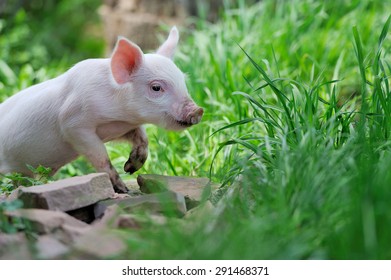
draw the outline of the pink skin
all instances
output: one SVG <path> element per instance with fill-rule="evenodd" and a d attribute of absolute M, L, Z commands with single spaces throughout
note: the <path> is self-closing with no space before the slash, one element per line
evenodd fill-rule
<path fill-rule="evenodd" d="M 184 76 L 180 70 L 173 64 L 172 59 L 178 40 L 178 34 L 176 28 L 173 28 L 168 39 L 159 49 L 156 55 L 143 55 L 139 48 L 125 39 L 120 39 L 114 52 L 112 57 L 111 64 L 112 73 L 116 82 L 121 85 L 125 85 L 130 81 L 135 92 L 145 92 L 143 99 L 138 101 L 142 110 L 138 114 L 146 122 L 157 124 L 171 130 L 181 130 L 196 124 L 201 120 L 203 113 L 203 109 L 197 106 L 191 99 L 188 93 L 184 80 Z M 131 142 L 133 147 L 128 160 L 124 166 L 124 170 L 131 174 L 141 168 L 147 158 L 148 152 L 148 140 L 144 130 L 139 127 L 126 133 L 122 138 Z M 165 66 L 163 69 L 161 65 Z M 150 108 L 153 110 L 146 110 Z"/>
<path fill-rule="evenodd" d="M 113 140 L 126 140 L 133 146 L 124 168 L 125 172 L 133 173 L 142 167 L 148 156 L 148 139 L 142 124 L 155 124 L 171 130 L 181 130 L 200 122 L 204 110 L 197 106 L 191 98 L 186 87 L 185 77 L 172 60 L 179 38 L 178 31 L 174 26 L 168 37 L 155 54 L 144 54 L 138 46 L 124 38 L 119 39 L 111 57 L 107 59 L 90 59 L 79 62 L 65 73 L 53 79 L 23 90 L 0 104 L 0 173 L 17 172 L 32 175 L 26 164 L 34 166 L 42 165 L 56 170 L 83 154 L 98 171 L 108 173 L 114 188 L 118 192 L 127 192 L 127 188 L 110 162 L 104 143 Z"/>

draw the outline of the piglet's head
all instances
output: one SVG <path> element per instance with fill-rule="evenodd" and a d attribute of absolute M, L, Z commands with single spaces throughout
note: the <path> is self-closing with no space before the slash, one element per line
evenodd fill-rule
<path fill-rule="evenodd" d="M 179 38 L 177 27 L 173 27 L 167 39 L 159 48 L 156 53 L 150 54 L 144 54 L 138 46 L 124 38 L 119 39 L 111 58 L 111 69 L 112 75 L 115 81 L 120 87 L 123 101 L 123 106 L 127 107 L 130 121 L 142 123 L 152 123 L 173 130 L 180 130 L 200 122 L 203 113 L 203 109 L 197 106 L 189 95 L 185 82 L 185 76 L 172 61 Z"/>

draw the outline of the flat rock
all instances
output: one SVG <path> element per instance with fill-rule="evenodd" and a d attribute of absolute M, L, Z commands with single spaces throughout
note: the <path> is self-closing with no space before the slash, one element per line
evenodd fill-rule
<path fill-rule="evenodd" d="M 187 210 L 184 196 L 178 193 L 168 192 L 165 192 L 157 194 L 150 194 L 133 197 L 126 197 L 122 198 L 110 199 L 98 202 L 95 206 L 94 212 L 96 217 L 101 217 L 109 206 L 113 205 L 117 205 L 127 213 L 147 212 L 150 213 L 163 213 L 167 215 L 172 215 L 181 217 L 185 214 Z"/>
<path fill-rule="evenodd" d="M 75 241 L 76 240 L 83 235 L 89 232 L 91 229 L 90 227 L 84 228 L 77 227 L 66 224 L 63 224 L 60 229 L 51 234 L 56 238 L 56 239 L 67 245 L 72 245 Z"/>
<path fill-rule="evenodd" d="M 201 204 L 196 207 L 193 208 L 187 212 L 184 218 L 187 219 L 193 219 L 197 221 L 198 221 L 204 218 L 208 218 L 210 219 L 213 215 L 214 210 L 215 212 L 215 208 L 213 205 L 210 201 L 206 201 L 206 202 Z"/>
<path fill-rule="evenodd" d="M 77 258 L 85 258 L 89 259 L 93 258 L 102 259 L 107 259 L 114 258 L 119 256 L 126 251 L 127 247 L 124 239 L 119 236 L 113 232 L 105 229 L 98 229 L 94 230 L 91 230 L 86 234 L 77 239 L 73 247 L 73 255 Z"/>
<path fill-rule="evenodd" d="M 108 198 L 114 195 L 114 191 L 111 183 L 108 174 L 104 173 L 95 173 L 87 175 L 74 177 L 58 181 L 44 185 L 34 186 L 26 188 L 22 188 L 19 192 L 19 197 L 24 203 L 24 208 L 37 208 L 54 210 L 69 211 L 81 208 L 95 203 Z"/>
<path fill-rule="evenodd" d="M 149 226 L 162 226 L 167 224 L 167 217 L 160 215 L 151 214 L 146 216 L 144 215 L 124 214 L 122 214 L 117 217 L 116 222 L 116 226 L 119 228 L 129 228 L 136 229 L 145 228 Z"/>
<path fill-rule="evenodd" d="M 44 236 L 39 236 L 37 241 L 34 245 L 37 252 L 37 257 L 41 259 L 53 259 L 60 258 L 66 254 L 70 251 L 69 247 L 64 244 L 52 236 L 50 235 L 42 235 Z"/>
<path fill-rule="evenodd" d="M 6 216 L 17 218 L 21 218 L 28 221 L 28 222 L 31 227 L 31 229 L 39 233 L 50 233 L 58 229 L 77 228 L 81 230 L 88 229 L 89 225 L 74 218 L 70 216 L 65 213 L 59 211 L 55 211 L 40 209 L 16 209 L 18 210 L 4 212 Z"/>
<path fill-rule="evenodd" d="M 24 233 L 8 234 L 0 233 L 0 260 L 22 260 L 31 259 L 32 255 L 30 250 L 28 241 L 26 238 Z"/>
<path fill-rule="evenodd" d="M 167 217 L 160 215 L 153 214 L 149 213 L 146 215 L 128 214 L 123 211 L 116 203 L 107 207 L 101 220 L 96 220 L 92 225 L 95 228 L 101 228 L 99 229 L 108 228 L 124 228 L 137 229 L 144 228 L 149 226 L 164 225 L 167 223 Z"/>
<path fill-rule="evenodd" d="M 137 220 L 129 217 L 129 219 L 123 218 L 123 209 L 116 204 L 114 204 L 109 206 L 105 209 L 103 217 L 101 219 L 95 220 L 92 226 L 97 229 L 112 228 L 128 228 L 137 229 L 141 228 L 141 227 Z"/>
<path fill-rule="evenodd" d="M 203 192 L 205 191 L 210 193 L 211 191 L 216 190 L 220 185 L 213 183 L 207 178 L 188 177 L 182 176 L 167 176 L 152 174 L 144 174 L 137 177 L 137 181 L 140 187 L 140 190 L 145 193 L 156 193 L 166 191 L 168 190 L 177 193 L 182 194 L 186 200 L 187 208 L 190 209 L 198 205 L 203 197 Z M 209 196 L 207 192 L 206 194 L 207 198 Z"/>
<path fill-rule="evenodd" d="M 123 214 L 116 217 L 115 222 L 115 226 L 118 228 L 120 228 L 125 229 L 123 228 L 132 229 L 140 229 L 143 227 L 142 223 L 138 217 L 137 215 L 127 214 Z"/>

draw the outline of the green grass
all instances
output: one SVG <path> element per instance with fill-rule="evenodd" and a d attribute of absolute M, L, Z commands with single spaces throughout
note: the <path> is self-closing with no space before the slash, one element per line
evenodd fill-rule
<path fill-rule="evenodd" d="M 204 219 L 194 220 L 192 226 L 181 226 L 175 220 L 170 227 L 142 231 L 129 237 L 130 257 L 157 258 L 213 259 L 217 258 L 238 259 L 268 258 L 277 259 L 389 259 L 391 255 L 388 243 L 390 214 L 386 206 L 390 198 L 388 165 L 390 160 L 389 137 L 390 116 L 389 111 L 390 42 L 387 36 L 390 22 L 382 2 L 354 1 L 322 4 L 315 1 L 264 1 L 256 6 L 226 11 L 223 21 L 213 26 L 200 22 L 200 31 L 191 32 L 178 62 L 190 75 L 190 90 L 196 100 L 206 107 L 207 114 L 203 124 L 190 130 L 197 143 L 201 143 L 208 156 L 197 159 L 197 153 L 191 153 L 194 164 L 202 162 L 195 174 L 200 175 L 208 171 L 213 179 L 224 182 L 227 195 Z M 180 145 L 164 151 L 169 159 L 186 156 Z M 172 165 L 186 171 L 189 163 L 182 161 Z M 191 63 L 197 56 L 197 66 Z"/>
<path fill-rule="evenodd" d="M 176 62 L 182 70 L 188 74 L 188 88 L 195 101 L 206 109 L 202 123 L 184 132 L 168 132 L 152 126 L 147 127 L 150 143 L 150 157 L 140 173 L 207 176 L 222 184 L 222 198 L 214 197 L 215 208 L 204 215 L 186 221 L 170 219 L 168 226 L 122 231 L 129 245 L 128 258 L 171 259 L 390 259 L 391 213 L 389 209 L 391 177 L 389 170 L 391 155 L 390 51 L 391 45 L 389 30 L 390 14 L 385 1 L 297 1 L 277 1 L 265 0 L 250 7 L 240 0 L 236 8 L 224 10 L 218 23 L 211 24 L 201 20 L 195 20 L 195 30 L 183 30 Z M 123 144 L 108 144 L 108 150 L 114 164 L 119 171 L 128 157 L 129 147 Z M 60 177 L 90 172 L 90 166 L 80 160 L 60 171 Z M 15 75 L 14 82 L 0 98 L 17 91 L 23 81 L 27 85 L 31 82 L 26 74 L 22 80 L 18 78 L 26 67 L 23 63 Z M 52 65 L 39 69 L 33 68 L 35 73 L 45 73 L 49 76 L 62 72 L 62 67 L 52 69 Z"/>

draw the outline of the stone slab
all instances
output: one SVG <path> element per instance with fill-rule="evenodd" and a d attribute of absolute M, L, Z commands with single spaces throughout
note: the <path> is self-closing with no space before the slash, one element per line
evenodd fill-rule
<path fill-rule="evenodd" d="M 65 213 L 58 211 L 54 211 L 42 209 L 17 209 L 17 210 L 5 212 L 5 215 L 10 217 L 19 218 L 26 220 L 33 231 L 37 231 L 39 233 L 50 233 L 57 229 L 67 226 L 74 228 L 87 229 L 89 225 L 74 218 L 70 216 Z"/>
<path fill-rule="evenodd" d="M 104 173 L 94 173 L 87 175 L 74 177 L 53 182 L 45 185 L 41 185 L 24 188 L 19 191 L 19 197 L 24 203 L 24 208 L 37 208 L 54 210 L 69 211 L 81 208 L 95 203 L 108 198 L 114 195 L 114 191 L 111 183 L 108 174 Z"/>
<path fill-rule="evenodd" d="M 123 209 L 116 204 L 114 204 L 107 207 L 102 218 L 95 221 L 92 225 L 93 227 L 98 229 L 111 228 L 118 228 L 139 229 L 151 226 L 162 225 L 166 224 L 168 218 L 164 216 L 151 213 L 146 214 L 134 214 L 124 213 Z"/>
<path fill-rule="evenodd" d="M 34 245 L 37 252 L 37 257 L 41 259 L 58 259 L 62 257 L 70 251 L 69 247 L 64 244 L 52 236 L 50 235 L 42 235 L 44 236 L 39 236 L 37 241 Z"/>
<path fill-rule="evenodd" d="M 202 199 L 203 193 L 205 190 L 210 192 L 217 189 L 220 185 L 210 182 L 209 178 L 203 178 L 180 176 L 168 176 L 152 174 L 143 174 L 136 177 L 141 191 L 145 193 L 156 193 L 166 191 L 170 191 L 181 194 L 185 197 L 188 210 L 198 205 Z M 210 189 L 208 190 L 208 186 Z"/>
<path fill-rule="evenodd" d="M 165 192 L 157 194 L 148 194 L 139 196 L 131 197 L 127 197 L 114 199 L 110 199 L 98 202 L 95 206 L 94 213 L 95 211 L 95 217 L 101 217 L 109 206 L 113 205 L 117 205 L 127 213 L 144 212 L 171 214 L 182 217 L 187 211 L 185 199 L 181 194 L 170 192 Z"/>
<path fill-rule="evenodd" d="M 25 260 L 32 259 L 32 254 L 30 250 L 28 241 L 24 233 L 8 234 L 0 233 L 0 260 Z M 0 271 L 1 273 L 1 268 Z"/>
<path fill-rule="evenodd" d="M 118 235 L 110 230 L 102 229 L 94 229 L 83 235 L 77 239 L 73 246 L 73 250 L 75 250 L 74 254 L 77 258 L 81 258 L 79 257 L 90 259 L 94 258 L 99 259 L 106 259 L 115 258 L 126 252 L 127 246 L 123 239 Z"/>

